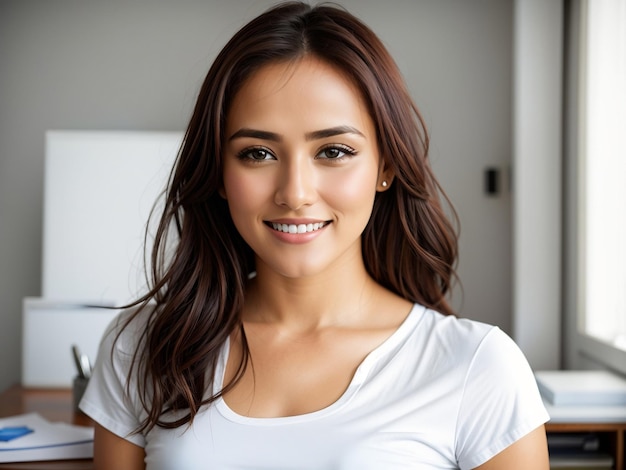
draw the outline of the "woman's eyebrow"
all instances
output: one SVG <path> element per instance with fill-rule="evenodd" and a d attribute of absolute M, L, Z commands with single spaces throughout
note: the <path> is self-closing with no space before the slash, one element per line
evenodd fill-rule
<path fill-rule="evenodd" d="M 365 137 L 364 134 L 354 127 L 345 125 L 346 126 L 339 126 L 310 132 L 304 135 L 307 141 L 320 139 L 346 134 L 355 134 L 362 137 Z"/>
<path fill-rule="evenodd" d="M 229 139 L 229 141 L 239 138 L 256 138 L 262 140 L 266 140 L 278 142 L 282 142 L 282 136 L 276 133 L 272 132 L 254 129 L 246 128 L 242 128 L 233 134 Z"/>
<path fill-rule="evenodd" d="M 305 134 L 305 138 L 307 141 L 316 140 L 346 134 L 354 134 L 365 138 L 364 134 L 357 129 L 351 126 L 337 126 L 331 128 L 323 129 L 310 132 Z M 280 134 L 273 132 L 256 129 L 246 128 L 241 128 L 232 135 L 229 139 L 229 141 L 239 138 L 256 138 L 262 140 L 280 142 L 284 139 Z"/>

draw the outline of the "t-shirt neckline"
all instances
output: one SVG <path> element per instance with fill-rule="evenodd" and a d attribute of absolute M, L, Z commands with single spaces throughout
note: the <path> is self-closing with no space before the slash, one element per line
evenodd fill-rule
<path fill-rule="evenodd" d="M 216 401 L 214 406 L 222 416 L 230 421 L 246 425 L 269 426 L 293 424 L 307 422 L 325 417 L 336 412 L 352 399 L 379 360 L 394 350 L 412 333 L 423 316 L 425 308 L 418 304 L 414 304 L 407 316 L 394 332 L 384 341 L 367 355 L 358 367 L 348 386 L 342 395 L 334 402 L 326 407 L 316 411 L 299 415 L 267 418 L 261 417 L 248 417 L 234 412 L 226 403 L 222 396 Z M 230 348 L 230 341 L 228 338 L 223 347 L 215 372 L 218 379 L 215 384 L 216 391 L 221 389 Z"/>

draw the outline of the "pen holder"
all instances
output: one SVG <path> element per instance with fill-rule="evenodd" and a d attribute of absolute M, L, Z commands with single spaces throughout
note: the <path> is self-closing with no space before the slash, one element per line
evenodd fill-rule
<path fill-rule="evenodd" d="M 88 383 L 90 379 L 79 376 L 76 376 L 73 381 L 73 404 L 75 412 L 80 412 L 79 405 Z"/>

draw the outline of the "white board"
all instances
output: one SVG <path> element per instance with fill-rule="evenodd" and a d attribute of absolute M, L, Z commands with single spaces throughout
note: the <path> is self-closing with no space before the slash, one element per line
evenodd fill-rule
<path fill-rule="evenodd" d="M 50 131 L 46 133 L 43 242 L 42 293 L 44 299 L 94 304 L 117 305 L 133 300 L 145 290 L 144 263 L 144 231 L 152 208 L 165 186 L 183 137 L 182 132 Z"/>

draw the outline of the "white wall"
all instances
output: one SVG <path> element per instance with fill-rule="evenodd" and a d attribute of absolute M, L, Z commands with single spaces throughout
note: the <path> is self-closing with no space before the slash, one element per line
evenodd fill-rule
<path fill-rule="evenodd" d="M 513 331 L 515 340 L 525 352 L 532 366 L 538 369 L 555 369 L 560 367 L 561 335 L 561 296 L 562 154 L 562 126 L 563 6 L 561 0 L 515 0 L 514 69 L 514 132 L 513 143 L 515 192 L 513 205 L 514 249 Z"/>
<path fill-rule="evenodd" d="M 1 0 L 0 5 L 0 295 L 0 347 L 2 357 L 15 359 L 0 361 L 0 390 L 19 380 L 21 303 L 24 296 L 40 296 L 44 134 L 47 129 L 182 130 L 186 124 L 199 86 L 215 53 L 241 24 L 275 2 L 268 0 L 148 0 L 92 2 L 81 0 Z M 384 40 L 396 58 L 432 132 L 432 162 L 461 217 L 461 256 L 459 270 L 465 291 L 462 304 L 458 290 L 454 300 L 462 315 L 498 324 L 505 330 L 511 329 L 511 200 L 505 177 L 502 195 L 490 199 L 483 194 L 483 171 L 486 166 L 498 166 L 506 174 L 511 163 L 512 0 L 342 0 L 342 4 L 369 23 Z"/>

